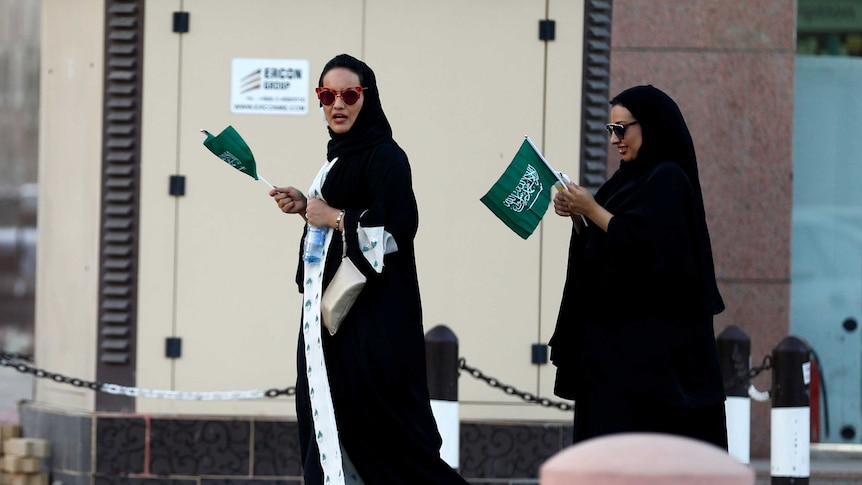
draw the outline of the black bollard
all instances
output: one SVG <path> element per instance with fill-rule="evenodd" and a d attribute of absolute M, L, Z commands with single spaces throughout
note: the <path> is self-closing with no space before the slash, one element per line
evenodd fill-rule
<path fill-rule="evenodd" d="M 459 423 L 458 385 L 459 367 L 458 340 L 454 333 L 444 325 L 438 325 L 427 332 L 425 337 L 426 359 L 426 368 L 431 407 L 443 442 L 440 451 L 440 455 L 452 468 L 457 469 L 459 465 L 459 444 L 460 430 Z"/>
<path fill-rule="evenodd" d="M 773 380 L 772 384 L 771 439 L 771 485 L 797 484 L 808 484 L 810 475 L 810 403 L 809 392 L 811 364 L 808 346 L 801 339 L 790 336 L 782 339 L 772 352 Z"/>
<path fill-rule="evenodd" d="M 744 464 L 750 464 L 751 399 L 749 395 L 751 356 L 751 342 L 749 336 L 737 327 L 732 325 L 724 329 L 717 337 L 716 342 L 725 391 L 727 398 L 725 403 L 727 420 L 728 450 L 729 454 Z"/>

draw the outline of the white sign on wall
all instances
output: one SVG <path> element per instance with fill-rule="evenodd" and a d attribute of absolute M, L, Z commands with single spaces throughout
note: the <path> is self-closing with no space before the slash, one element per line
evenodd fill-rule
<path fill-rule="evenodd" d="M 256 59 L 236 58 L 232 60 L 231 79 L 231 112 L 245 114 L 306 115 L 308 111 L 309 99 L 309 61 L 292 59 Z"/>

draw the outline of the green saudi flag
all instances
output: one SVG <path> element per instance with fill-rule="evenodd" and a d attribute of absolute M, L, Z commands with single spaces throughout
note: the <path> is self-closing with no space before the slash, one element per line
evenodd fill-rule
<path fill-rule="evenodd" d="M 200 131 L 206 135 L 206 139 L 202 144 L 218 157 L 236 169 L 250 176 L 256 180 L 261 180 L 272 188 L 275 188 L 258 173 L 255 160 L 251 150 L 245 141 L 232 126 L 227 126 L 219 135 L 215 136 L 205 130 Z"/>
<path fill-rule="evenodd" d="M 504 223 L 525 240 L 532 234 L 544 215 L 551 200 L 553 187 L 558 178 L 554 171 L 544 159 L 530 139 L 526 138 L 514 158 L 500 178 L 480 200 Z"/>

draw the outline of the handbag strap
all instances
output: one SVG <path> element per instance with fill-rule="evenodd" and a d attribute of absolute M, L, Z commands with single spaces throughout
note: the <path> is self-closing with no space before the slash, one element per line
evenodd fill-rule
<path fill-rule="evenodd" d="M 347 250 L 346 235 L 346 231 L 339 231 L 341 232 L 342 240 L 342 259 L 348 258 L 347 257 Z"/>

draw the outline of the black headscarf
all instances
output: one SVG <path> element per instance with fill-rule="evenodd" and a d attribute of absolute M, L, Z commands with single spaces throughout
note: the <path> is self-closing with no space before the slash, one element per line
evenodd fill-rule
<path fill-rule="evenodd" d="M 707 225 L 694 145 L 687 125 L 677 103 L 665 93 L 651 85 L 643 85 L 626 89 L 610 101 L 611 106 L 620 105 L 629 110 L 642 130 L 642 143 L 638 151 L 636 159 L 628 162 L 621 161 L 620 170 L 596 193 L 596 200 L 613 213 L 614 197 L 628 181 L 643 174 L 662 162 L 671 162 L 680 166 L 689 180 L 694 195 L 695 238 L 699 260 L 703 288 L 702 295 L 704 309 L 716 315 L 724 309 L 724 304 L 716 285 L 713 258 Z"/>
<path fill-rule="evenodd" d="M 665 93 L 651 85 L 630 87 L 609 101 L 611 106 L 620 105 L 629 110 L 641 128 L 643 141 L 638 151 L 636 161 L 640 169 L 644 170 L 660 162 L 671 161 L 681 165 L 702 204 L 702 193 L 699 180 L 696 156 L 693 141 L 682 114 L 676 102 Z"/>
<path fill-rule="evenodd" d="M 342 134 L 338 134 L 328 128 L 331 139 L 328 144 L 327 151 L 327 159 L 330 160 L 367 149 L 385 141 L 392 141 L 392 131 L 389 123 L 383 111 L 375 75 L 371 68 L 365 63 L 347 54 L 340 54 L 329 61 L 324 67 L 319 79 L 318 86 L 323 86 L 323 79 L 327 72 L 334 68 L 345 68 L 357 74 L 363 89 L 362 94 L 364 99 L 362 108 L 350 130 Z"/>

